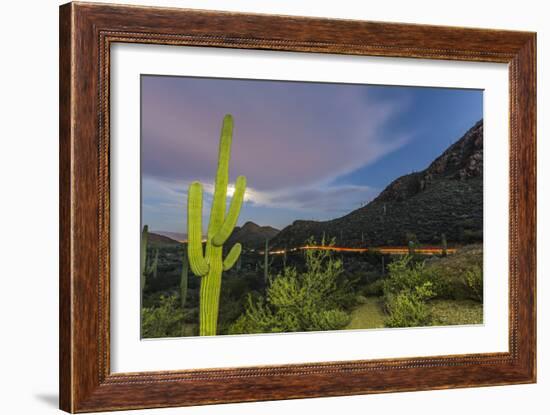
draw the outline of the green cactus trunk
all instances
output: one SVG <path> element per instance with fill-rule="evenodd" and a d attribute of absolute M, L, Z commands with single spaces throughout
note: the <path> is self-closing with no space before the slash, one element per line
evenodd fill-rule
<path fill-rule="evenodd" d="M 182 331 L 181 333 L 183 337 L 186 335 L 185 324 L 185 306 L 187 297 L 188 285 L 188 274 L 189 264 L 187 250 L 185 247 L 182 254 L 182 268 L 180 278 L 180 300 L 181 308 L 183 313 L 182 328 L 181 326 Z"/>
<path fill-rule="evenodd" d="M 216 335 L 219 309 L 219 300 L 221 289 L 221 280 L 222 274 L 221 259 L 221 255 L 215 255 L 210 257 L 213 261 L 211 264 L 210 271 L 206 276 L 202 277 L 200 289 L 200 335 L 205 336 Z"/>
<path fill-rule="evenodd" d="M 182 310 L 185 306 L 187 296 L 188 284 L 188 272 L 189 264 L 187 252 L 185 248 L 182 254 L 182 269 L 180 279 L 180 299 Z"/>
<path fill-rule="evenodd" d="M 415 254 L 415 245 L 413 241 L 409 241 L 408 246 L 409 255 L 411 255 L 411 256 Z"/>
<path fill-rule="evenodd" d="M 238 219 L 243 200 L 246 187 L 246 180 L 245 176 L 239 176 L 236 181 L 234 194 L 226 217 L 226 204 L 233 122 L 231 115 L 225 115 L 220 139 L 218 165 L 216 174 L 214 195 L 210 215 L 205 253 L 203 255 L 202 236 L 202 185 L 198 182 L 194 182 L 190 185 L 188 195 L 188 255 L 192 272 L 196 275 L 201 277 L 200 300 L 200 324 L 199 331 L 201 336 L 216 335 L 219 306 L 222 272 L 231 268 L 235 263 L 240 255 L 242 247 L 239 243 L 235 244 L 223 260 L 223 245 L 232 233 Z"/>
<path fill-rule="evenodd" d="M 153 278 L 157 278 L 158 263 L 159 251 L 157 248 L 155 251 L 155 254 L 153 262 L 149 267 L 147 271 L 147 274 L 152 274 Z"/>
<path fill-rule="evenodd" d="M 142 320 L 143 298 L 144 289 L 146 284 L 146 278 L 147 256 L 148 232 L 148 227 L 146 224 L 143 228 L 141 238 L 140 266 L 140 321 Z"/>
<path fill-rule="evenodd" d="M 141 242 L 140 273 L 140 279 L 141 295 L 143 300 L 143 291 L 145 287 L 146 279 L 147 257 L 148 232 L 148 225 L 144 225 L 142 232 Z"/>
<path fill-rule="evenodd" d="M 269 243 L 267 239 L 265 240 L 264 259 L 264 282 L 266 287 L 269 281 Z"/>

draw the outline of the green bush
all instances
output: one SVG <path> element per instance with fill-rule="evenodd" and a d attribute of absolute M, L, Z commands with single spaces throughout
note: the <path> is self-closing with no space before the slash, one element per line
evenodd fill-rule
<path fill-rule="evenodd" d="M 483 276 L 481 267 L 476 265 L 472 268 L 466 272 L 464 279 L 464 284 L 469 294 L 471 299 L 481 302 L 483 302 Z"/>
<path fill-rule="evenodd" d="M 384 289 L 384 281 L 383 279 L 379 279 L 365 286 L 363 290 L 363 295 L 368 297 L 369 296 L 382 296 L 384 292 L 383 287 Z"/>
<path fill-rule="evenodd" d="M 248 296 L 245 311 L 229 329 L 229 334 L 336 330 L 343 328 L 348 324 L 350 319 L 349 315 L 345 310 L 355 303 L 355 296 L 349 282 L 343 275 L 342 260 L 332 258 L 329 250 L 306 250 L 305 255 L 305 270 L 299 273 L 295 267 L 284 267 L 282 273 L 271 280 L 266 292 L 266 296 Z"/>
<path fill-rule="evenodd" d="M 182 327 L 184 318 L 182 309 L 181 308 L 178 296 L 160 296 L 160 305 L 157 307 L 144 307 L 142 310 L 142 317 L 141 334 L 143 338 L 174 337 L 179 337 L 182 333 Z"/>
<path fill-rule="evenodd" d="M 384 280 L 383 287 L 385 306 L 389 316 L 384 324 L 389 327 L 412 327 L 429 325 L 431 321 L 431 316 L 430 309 L 425 302 L 435 296 L 433 280 L 433 275 L 426 270 L 424 266 L 424 262 L 414 262 L 412 257 L 408 255 L 394 261 L 388 266 L 389 272 L 388 278 Z"/>
<path fill-rule="evenodd" d="M 426 269 L 423 261 L 421 262 L 415 262 L 412 256 L 406 255 L 398 259 L 397 259 L 388 265 L 388 269 L 389 273 L 387 278 L 383 280 L 383 291 L 385 296 L 398 294 L 404 291 L 414 291 L 416 287 L 423 286 L 426 282 L 430 282 L 433 287 L 434 279 L 433 274 Z"/>
<path fill-rule="evenodd" d="M 457 253 L 440 258 L 434 257 L 426 260 L 426 268 L 433 277 L 433 288 L 436 293 L 438 298 L 442 299 L 461 300 L 472 299 L 478 301 L 482 301 L 482 293 L 483 277 L 482 273 L 483 259 L 482 245 L 473 245 L 460 248 Z M 468 284 L 467 275 L 474 272 L 477 279 L 477 283 L 471 285 Z"/>
<path fill-rule="evenodd" d="M 409 290 L 404 290 L 396 294 L 390 294 L 387 300 L 386 306 L 388 310 L 389 316 L 385 321 L 386 327 L 409 327 L 426 326 L 431 324 L 431 310 L 427 305 L 426 301 L 434 296 L 431 282 L 425 282 L 424 284 Z"/>

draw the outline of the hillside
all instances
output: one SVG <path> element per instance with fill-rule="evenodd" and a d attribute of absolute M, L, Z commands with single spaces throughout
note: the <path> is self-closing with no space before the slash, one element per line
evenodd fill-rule
<path fill-rule="evenodd" d="M 171 245 L 178 245 L 181 243 L 177 241 L 166 236 L 158 234 L 153 232 L 149 232 L 148 235 L 148 245 L 156 247 L 160 246 Z"/>
<path fill-rule="evenodd" d="M 266 239 L 270 240 L 276 236 L 280 231 L 270 226 L 260 226 L 253 222 L 248 221 L 241 227 L 236 226 L 226 245 L 231 247 L 234 243 L 238 242 L 242 244 L 244 248 L 251 249 L 257 249 L 263 247 Z"/>
<path fill-rule="evenodd" d="M 473 242 L 482 240 L 483 218 L 483 124 L 480 120 L 461 138 L 451 146 L 424 170 L 399 177 L 389 185 L 369 204 L 342 217 L 329 221 L 297 221 L 282 230 L 272 241 L 272 245 L 277 247 L 302 245 L 311 235 L 319 242 L 323 236 L 336 239 L 337 245 L 358 246 L 405 245 L 412 239 L 424 244 L 435 244 L 441 242 L 441 234 L 445 233 L 448 242 Z"/>
<path fill-rule="evenodd" d="M 187 235 L 186 233 L 174 232 L 167 231 L 153 230 L 152 232 L 157 234 L 158 235 L 164 236 L 176 241 L 180 241 L 181 242 L 187 240 Z"/>

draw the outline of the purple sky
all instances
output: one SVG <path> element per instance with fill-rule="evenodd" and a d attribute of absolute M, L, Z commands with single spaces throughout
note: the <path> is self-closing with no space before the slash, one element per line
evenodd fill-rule
<path fill-rule="evenodd" d="M 216 165 L 220 127 L 224 114 L 232 113 L 235 123 L 230 171 L 230 183 L 239 175 L 247 175 L 248 185 L 245 204 L 240 215 L 240 224 L 248 220 L 281 228 L 298 219 L 324 220 L 340 216 L 371 200 L 393 178 L 401 175 L 400 170 L 433 160 L 434 146 L 423 152 L 413 145 L 414 157 L 406 150 L 396 169 L 393 158 L 422 136 L 426 137 L 426 125 L 441 124 L 441 116 L 429 123 L 430 105 L 435 105 L 438 99 L 452 111 L 456 132 L 444 122 L 446 132 L 435 149 L 439 153 L 477 120 L 481 118 L 482 92 L 431 88 L 384 87 L 355 85 L 178 77 L 142 76 L 142 221 L 155 230 L 186 232 L 186 197 L 188 184 L 195 180 L 202 181 L 205 192 L 203 211 L 206 226 Z M 384 174 L 369 172 L 369 166 L 375 167 L 389 156 L 389 164 Z M 426 107 L 419 122 L 408 119 L 422 101 Z M 468 115 L 456 115 L 456 108 L 463 108 Z M 441 111 L 441 102 L 430 113 Z"/>

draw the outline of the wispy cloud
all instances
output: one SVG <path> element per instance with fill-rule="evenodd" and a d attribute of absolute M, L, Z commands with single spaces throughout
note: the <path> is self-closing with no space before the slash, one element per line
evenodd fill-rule
<path fill-rule="evenodd" d="M 225 80 L 209 80 L 178 78 L 144 78 L 143 89 L 143 169 L 145 174 L 162 178 L 208 180 L 214 176 L 220 125 L 224 113 L 233 113 L 235 121 L 235 127 L 231 168 L 232 174 L 245 174 L 249 179 L 250 185 L 259 190 L 283 189 L 289 186 L 302 186 L 329 180 L 352 171 L 374 161 L 406 143 L 410 137 L 385 135 L 383 126 L 406 107 L 406 103 L 399 101 L 382 101 L 371 98 L 366 87 L 354 85 L 344 85 Z"/>
<path fill-rule="evenodd" d="M 320 184 L 315 187 L 294 188 L 287 191 L 260 191 L 248 187 L 245 194 L 245 207 L 250 210 L 260 208 L 279 209 L 283 212 L 291 212 L 299 217 L 288 217 L 287 222 L 297 219 L 324 220 L 337 217 L 345 214 L 366 204 L 377 194 L 379 190 L 371 187 L 358 185 L 340 185 Z M 187 212 L 187 190 L 190 182 L 166 180 L 145 176 L 142 183 L 144 196 L 143 207 L 146 216 L 161 216 L 163 225 L 156 223 L 155 226 L 160 229 L 184 231 Z M 214 183 L 203 183 L 203 221 L 206 228 L 214 191 Z M 233 183 L 228 186 L 228 205 L 234 189 Z M 288 224 L 279 218 L 278 226 Z M 241 223 L 252 218 L 241 217 Z M 175 228 L 169 224 L 178 224 Z"/>
<path fill-rule="evenodd" d="M 401 134 L 389 135 L 385 127 L 409 106 L 406 100 L 382 100 L 370 95 L 367 86 L 323 84 L 156 77 L 144 77 L 142 84 L 142 164 L 144 217 L 155 218 L 167 223 L 177 218 L 178 227 L 183 230 L 187 185 L 196 179 L 203 183 L 205 197 L 204 210 L 208 211 L 216 168 L 220 125 L 225 113 L 233 113 L 235 124 L 230 171 L 232 181 L 238 174 L 247 176 L 248 188 L 245 198 L 248 207 L 266 207 L 290 210 L 304 219 L 333 217 L 347 213 L 374 197 L 377 190 L 364 185 L 345 183 L 334 185 L 336 179 L 373 162 L 406 144 L 412 137 Z"/>

